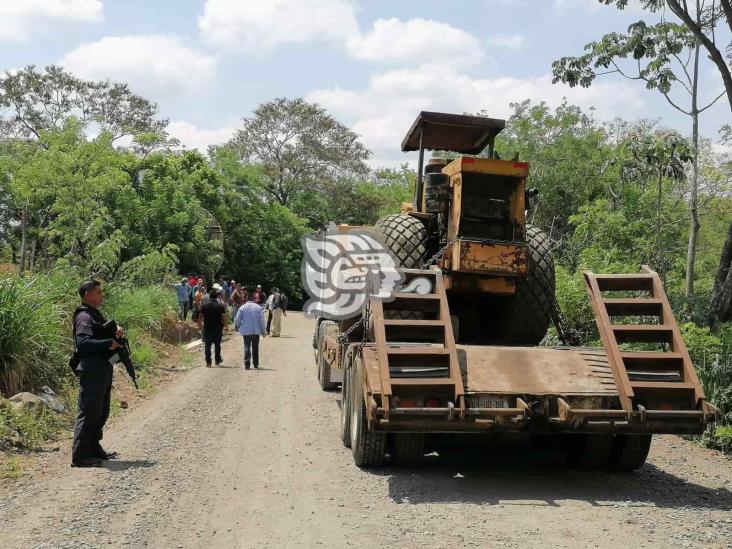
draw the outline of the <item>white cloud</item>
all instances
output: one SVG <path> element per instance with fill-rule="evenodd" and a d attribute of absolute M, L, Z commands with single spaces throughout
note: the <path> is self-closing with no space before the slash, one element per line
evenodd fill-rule
<path fill-rule="evenodd" d="M 219 145 L 225 143 L 233 136 L 235 130 L 234 126 L 211 129 L 200 128 L 194 124 L 181 120 L 176 120 L 169 123 L 167 130 L 171 137 L 178 138 L 182 146 L 188 149 L 197 149 L 205 154 L 209 145 Z"/>
<path fill-rule="evenodd" d="M 555 0 L 554 4 L 556 8 L 563 9 L 567 9 L 582 8 L 590 12 L 595 12 L 599 10 L 602 6 L 598 0 Z"/>
<path fill-rule="evenodd" d="M 198 25 L 203 39 L 210 44 L 223 48 L 231 48 L 246 55 L 260 55 L 270 53 L 283 43 L 306 43 L 316 41 L 342 41 L 358 32 L 358 24 L 355 16 L 356 4 L 349 0 L 207 0 L 204 9 L 204 13 L 198 19 Z"/>
<path fill-rule="evenodd" d="M 66 23 L 97 23 L 103 19 L 103 6 L 101 0 L 0 0 L 0 40 L 27 41 L 32 34 L 49 32 L 51 26 Z"/>
<path fill-rule="evenodd" d="M 77 76 L 87 79 L 106 79 L 128 82 L 133 91 L 157 99 L 204 93 L 212 84 L 216 73 L 217 61 L 215 57 L 203 54 L 183 44 L 177 37 L 165 35 L 137 35 L 135 36 L 105 37 L 98 41 L 81 45 L 64 56 L 58 63 Z"/>
<path fill-rule="evenodd" d="M 630 116 L 643 113 L 644 105 L 637 88 L 628 83 L 597 82 L 589 89 L 552 85 L 550 75 L 533 78 L 472 78 L 450 67 L 425 65 L 417 68 L 394 70 L 372 76 L 366 89 L 359 91 L 336 88 L 316 90 L 307 95 L 306 100 L 321 104 L 360 135 L 364 144 L 374 152 L 374 158 L 398 163 L 408 158 L 400 151 L 401 140 L 419 111 L 424 110 L 459 113 L 486 110 L 490 117 L 505 118 L 511 114 L 510 103 L 530 99 L 535 102 L 545 101 L 551 105 L 559 105 L 565 95 L 570 102 L 587 109 L 594 106 L 599 117 L 610 119 L 618 115 Z M 433 77 L 439 70 L 440 78 Z"/>
<path fill-rule="evenodd" d="M 526 39 L 523 35 L 517 34 L 508 35 L 506 34 L 499 34 L 491 37 L 487 40 L 488 44 L 493 46 L 506 48 L 509 49 L 521 49 L 528 46 Z"/>
<path fill-rule="evenodd" d="M 396 18 L 375 20 L 372 31 L 352 36 L 346 40 L 346 50 L 350 57 L 370 61 L 420 63 L 424 62 L 458 64 L 463 65 L 479 63 L 484 57 L 484 51 L 478 39 L 470 33 L 442 22 L 417 18 L 403 21 Z"/>
<path fill-rule="evenodd" d="M 594 13 L 603 8 L 617 10 L 615 6 L 610 5 L 609 7 L 598 0 L 554 0 L 554 6 L 558 9 L 576 9 L 578 8 L 590 13 Z M 642 4 L 637 0 L 629 0 L 628 5 L 624 8 L 624 12 L 629 13 L 634 13 L 649 12 L 643 9 Z"/>

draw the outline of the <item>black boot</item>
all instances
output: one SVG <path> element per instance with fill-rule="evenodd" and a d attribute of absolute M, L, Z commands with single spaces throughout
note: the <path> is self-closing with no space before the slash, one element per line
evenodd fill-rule
<path fill-rule="evenodd" d="M 80 458 L 72 461 L 71 466 L 81 468 L 102 467 L 102 460 L 98 458 L 90 457 L 85 458 Z"/>

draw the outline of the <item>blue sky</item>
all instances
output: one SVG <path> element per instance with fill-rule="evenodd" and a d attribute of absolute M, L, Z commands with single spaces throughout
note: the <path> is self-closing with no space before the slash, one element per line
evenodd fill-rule
<path fill-rule="evenodd" d="M 605 77 L 587 90 L 551 84 L 551 62 L 562 55 L 580 54 L 584 45 L 610 31 L 623 31 L 638 18 L 654 23 L 660 16 L 632 8 L 623 12 L 593 0 L 370 0 L 0 0 L 0 70 L 10 70 L 30 64 L 42 66 L 55 62 L 84 78 L 128 81 L 133 90 L 159 103 L 161 114 L 171 120 L 170 131 L 188 147 L 201 148 L 227 140 L 238 125 L 260 103 L 278 96 L 301 97 L 320 103 L 344 123 L 354 128 L 373 152 L 371 164 L 391 166 L 413 158 L 398 151 L 401 138 L 419 110 L 474 112 L 485 108 L 492 117 L 507 117 L 510 103 L 527 99 L 557 104 L 564 98 L 585 108 L 595 107 L 595 116 L 606 121 L 618 116 L 658 118 L 665 124 L 688 134 L 688 119 L 672 110 L 662 97 L 622 78 Z M 732 119 L 727 104 L 722 100 L 702 117 L 702 134 L 716 140 L 718 127 Z M 711 97 L 721 89 L 721 79 L 708 62 L 702 69 L 704 95 Z"/>

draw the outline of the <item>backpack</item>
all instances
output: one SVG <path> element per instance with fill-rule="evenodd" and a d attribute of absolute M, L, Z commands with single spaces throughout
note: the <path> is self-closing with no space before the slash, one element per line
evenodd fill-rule
<path fill-rule="evenodd" d="M 281 307 L 282 303 L 282 294 L 278 292 L 277 292 L 273 295 L 272 304 L 272 308 L 273 310 L 278 308 Z"/>

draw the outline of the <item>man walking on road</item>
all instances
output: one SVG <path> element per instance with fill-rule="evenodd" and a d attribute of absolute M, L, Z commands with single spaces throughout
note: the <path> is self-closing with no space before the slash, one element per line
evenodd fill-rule
<path fill-rule="evenodd" d="M 78 404 L 79 409 L 74 428 L 74 436 L 72 450 L 72 467 L 100 467 L 102 460 L 112 459 L 117 456 L 116 452 L 107 452 L 99 445 L 103 435 L 103 428 L 109 415 L 113 369 L 113 365 L 109 360 L 121 346 L 116 340 L 103 335 L 104 318 L 97 308 L 103 304 L 103 293 L 99 282 L 92 280 L 81 284 L 78 290 L 83 304 L 75 310 L 73 317 L 73 332 L 76 355 L 79 361 L 74 370 L 80 381 Z M 119 339 L 125 336 L 123 330 L 119 327 L 115 336 Z"/>
<path fill-rule="evenodd" d="M 260 335 L 265 335 L 265 322 L 262 307 L 253 301 L 246 301 L 239 309 L 235 318 L 235 328 L 239 334 L 243 336 L 244 348 L 244 361 L 245 369 L 249 369 L 252 362 L 255 368 L 259 368 L 259 343 Z"/>
<path fill-rule="evenodd" d="M 281 331 L 281 325 L 282 317 L 286 315 L 286 310 L 288 302 L 287 297 L 276 288 L 274 288 L 273 292 L 268 301 L 269 309 L 270 309 L 267 326 L 267 333 L 270 334 L 270 320 L 272 323 L 271 327 L 272 329 L 272 337 L 280 337 Z"/>
<path fill-rule="evenodd" d="M 221 342 L 224 329 L 228 321 L 226 311 L 226 307 L 218 298 L 221 290 L 216 284 L 210 291 L 207 299 L 203 301 L 198 317 L 198 325 L 202 332 L 202 336 L 204 347 L 206 367 L 211 367 L 211 347 L 213 344 L 215 351 L 215 362 L 218 367 L 223 361 L 221 354 Z"/>

